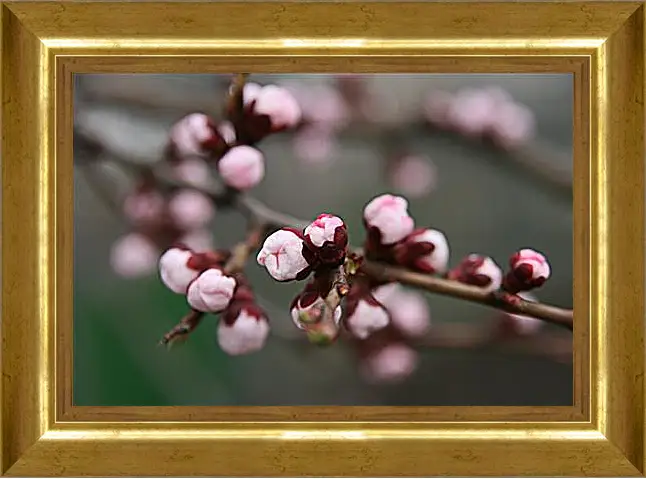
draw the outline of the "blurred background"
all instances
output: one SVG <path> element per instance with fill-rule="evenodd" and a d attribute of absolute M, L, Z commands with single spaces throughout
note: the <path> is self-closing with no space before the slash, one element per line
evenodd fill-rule
<path fill-rule="evenodd" d="M 506 321 L 516 325 L 501 341 L 446 340 L 447 344 L 415 348 L 415 368 L 396 381 L 380 381 L 343 341 L 324 349 L 309 344 L 292 323 L 287 308 L 303 284 L 274 282 L 252 259 L 246 269 L 261 304 L 269 314 L 272 333 L 263 351 L 248 356 L 228 357 L 216 343 L 216 317 L 209 315 L 185 343 L 166 351 L 157 341 L 187 313 L 186 299 L 164 288 L 155 270 L 129 278 L 115 264 L 115 246 L 130 231 L 117 203 L 132 188 L 132 179 L 110 159 L 149 165 L 162 158 L 171 126 L 189 112 L 200 111 L 222 120 L 230 75 L 77 75 L 75 95 L 75 135 L 102 144 L 102 152 L 80 146 L 75 148 L 74 404 L 82 406 L 120 405 L 572 405 L 571 332 L 540 323 L 507 317 L 495 310 L 438 295 L 425 294 L 422 309 L 428 308 L 432 329 L 457 327 L 468 336 Z M 490 254 L 504 269 L 511 253 L 525 246 L 545 253 L 552 265 L 552 278 L 535 293 L 541 302 L 572 308 L 572 203 L 571 196 L 573 89 L 570 75 L 252 75 L 248 80 L 262 84 L 277 83 L 291 90 L 309 123 L 296 131 L 272 135 L 259 144 L 267 159 L 266 177 L 252 194 L 274 208 L 308 220 L 329 211 L 345 219 L 353 245 L 363 241 L 362 209 L 375 196 L 387 192 L 406 196 L 417 225 L 441 229 L 449 239 L 452 266 L 469 253 Z M 236 211 L 217 210 L 208 231 L 217 247 L 229 247 L 244 237 L 245 221 Z M 516 106 L 499 122 L 498 134 L 481 138 L 478 121 L 484 122 L 486 97 Z"/>

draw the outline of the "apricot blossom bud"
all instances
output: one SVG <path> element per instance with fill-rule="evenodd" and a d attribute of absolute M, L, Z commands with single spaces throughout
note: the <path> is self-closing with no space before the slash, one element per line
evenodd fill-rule
<path fill-rule="evenodd" d="M 125 198 L 123 205 L 123 211 L 126 218 L 136 225 L 146 225 L 153 224 L 159 221 L 165 210 L 166 204 L 165 200 L 162 194 L 156 190 L 150 189 L 137 191 L 132 193 Z"/>
<path fill-rule="evenodd" d="M 263 178 L 265 173 L 265 160 L 263 154 L 257 149 L 253 147 L 244 145 L 231 148 L 218 162 L 218 171 L 223 180 L 227 185 L 239 190 L 247 190 L 258 185 Z"/>
<path fill-rule="evenodd" d="M 430 229 L 419 229 L 414 232 L 405 238 L 405 240 L 395 246 L 395 259 L 398 264 L 409 268 L 428 273 L 443 273 L 447 268 L 449 257 L 449 248 L 447 240 L 444 234 L 438 230 Z"/>
<path fill-rule="evenodd" d="M 353 296 L 352 290 L 346 301 L 346 315 L 345 324 L 348 330 L 357 338 L 361 340 L 367 339 L 373 333 L 386 327 L 390 322 L 390 315 L 383 305 L 370 293 L 363 293 L 357 296 Z"/>
<path fill-rule="evenodd" d="M 534 334 L 540 330 L 544 324 L 543 321 L 532 317 L 519 314 L 514 314 L 505 312 L 503 318 L 503 325 L 506 327 L 507 331 L 520 336 L 526 336 Z M 529 292 L 521 292 L 517 295 L 526 301 L 532 302 L 536 302 L 537 300 L 536 296 Z"/>
<path fill-rule="evenodd" d="M 325 300 L 314 289 L 307 289 L 299 294 L 293 301 L 290 308 L 290 314 L 295 326 L 301 329 L 305 329 L 305 324 L 312 324 L 321 320 L 324 311 L 326 307 Z M 342 310 L 341 306 L 337 306 L 334 312 L 334 320 L 336 324 L 339 324 L 342 314 Z"/>
<path fill-rule="evenodd" d="M 222 350 L 227 354 L 236 356 L 253 353 L 263 348 L 269 333 L 270 328 L 265 314 L 256 304 L 251 301 L 233 301 L 223 314 L 218 326 L 217 334 L 218 342 Z"/>
<path fill-rule="evenodd" d="M 506 275 L 503 280 L 503 286 L 505 290 L 511 293 L 516 293 L 520 291 L 527 291 L 542 286 L 550 276 L 551 270 L 549 263 L 544 255 L 532 249 L 522 249 L 511 256 L 509 263 L 511 269 Z"/>
<path fill-rule="evenodd" d="M 188 264 L 193 255 L 192 251 L 180 248 L 171 248 L 164 253 L 159 260 L 159 267 L 161 280 L 170 290 L 178 294 L 186 294 L 190 283 L 199 275 L 199 271 L 190 267 Z"/>
<path fill-rule="evenodd" d="M 183 159 L 191 157 L 204 157 L 208 156 L 209 152 L 217 149 L 226 146 L 225 142 L 212 119 L 208 116 L 202 113 L 192 113 L 184 117 L 172 126 L 170 133 L 170 142 L 178 159 Z"/>
<path fill-rule="evenodd" d="M 384 245 L 388 245 L 393 244 L 403 239 L 413 231 L 414 227 L 414 222 L 408 213 L 408 201 L 402 197 L 385 194 L 372 199 L 364 208 L 364 221 L 367 228 L 377 230 L 380 236 L 380 242 Z"/>
<path fill-rule="evenodd" d="M 408 155 L 397 159 L 395 163 L 390 170 L 389 179 L 393 187 L 397 190 L 411 197 L 418 197 L 423 196 L 431 192 L 436 184 L 436 168 L 430 159 L 421 156 L 413 155 Z"/>
<path fill-rule="evenodd" d="M 417 367 L 418 361 L 418 353 L 410 347 L 401 343 L 389 343 L 372 352 L 362 359 L 360 370 L 364 378 L 369 382 L 393 384 L 403 381 L 413 373 Z"/>
<path fill-rule="evenodd" d="M 231 301 L 236 285 L 235 279 L 224 275 L 220 269 L 212 268 L 201 273 L 190 285 L 187 294 L 187 299 L 190 306 L 194 309 L 199 311 L 215 313 L 224 310 Z"/>
<path fill-rule="evenodd" d="M 460 262 L 458 266 L 449 272 L 448 278 L 467 284 L 478 286 L 489 292 L 493 292 L 501 288 L 503 273 L 501 269 L 491 257 L 474 254 L 470 254 Z"/>
<path fill-rule="evenodd" d="M 321 214 L 309 225 L 304 229 L 304 239 L 309 249 L 316 254 L 321 263 L 331 265 L 337 265 L 342 264 L 345 258 L 348 241 L 347 229 L 345 224 L 341 218 L 330 214 Z"/>
<path fill-rule="evenodd" d="M 274 85 L 268 85 L 261 88 L 256 94 L 254 101 L 252 110 L 254 115 L 263 116 L 268 116 L 270 123 L 273 132 L 295 127 L 300 121 L 302 116 L 301 109 L 291 92 L 285 88 Z"/>
<path fill-rule="evenodd" d="M 257 256 L 257 261 L 260 265 L 264 266 L 272 277 L 279 281 L 287 281 L 304 279 L 311 271 L 310 265 L 304 254 L 307 248 L 303 239 L 295 230 L 284 228 L 275 232 L 266 238 L 264 243 L 260 251 Z"/>
<path fill-rule="evenodd" d="M 168 206 L 169 215 L 174 222 L 176 226 L 183 230 L 191 230 L 200 228 L 210 222 L 214 215 L 215 211 L 213 204 L 207 196 L 197 191 L 189 189 L 185 189 L 175 193 L 169 201 Z"/>
<path fill-rule="evenodd" d="M 418 293 L 407 289 L 396 283 L 390 283 L 377 287 L 372 292 L 373 296 L 387 309 L 390 315 L 392 324 L 398 331 L 407 337 L 412 338 L 418 338 L 423 336 L 427 333 L 431 326 L 431 321 L 430 310 L 428 302 L 424 296 Z"/>
<path fill-rule="evenodd" d="M 111 251 L 110 262 L 113 269 L 119 276 L 130 278 L 138 277 L 153 272 L 155 269 L 159 255 L 157 248 L 153 242 L 145 236 L 137 233 L 130 233 L 117 240 L 113 246 Z"/>

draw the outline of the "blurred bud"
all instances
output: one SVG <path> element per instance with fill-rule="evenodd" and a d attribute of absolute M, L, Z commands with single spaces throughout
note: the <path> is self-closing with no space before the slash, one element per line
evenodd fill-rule
<path fill-rule="evenodd" d="M 504 148 L 515 148 L 527 143 L 533 138 L 535 132 L 536 124 L 535 118 L 533 112 L 523 105 L 513 102 L 509 102 L 498 107 L 491 120 L 490 131 L 493 140 L 499 145 Z"/>
<path fill-rule="evenodd" d="M 551 272 L 550 266 L 545 256 L 538 252 L 532 249 L 523 249 L 511 256 L 509 263 L 511 269 L 506 275 L 503 280 L 503 286 L 505 290 L 511 293 L 517 293 L 520 291 L 527 291 L 542 286 L 550 276 Z"/>
<path fill-rule="evenodd" d="M 127 278 L 134 278 L 152 273 L 156 268 L 159 252 L 153 242 L 145 236 L 137 233 L 132 233 L 124 236 L 117 240 L 112 247 L 110 261 L 112 269 L 120 276 Z"/>
<path fill-rule="evenodd" d="M 267 237 L 257 257 L 257 261 L 260 265 L 264 266 L 272 277 L 279 281 L 287 281 L 304 279 L 311 271 L 310 265 L 304 254 L 307 249 L 303 240 L 294 230 L 284 228 Z"/>
<path fill-rule="evenodd" d="M 423 295 L 407 289 L 396 283 L 389 283 L 378 287 L 372 291 L 373 296 L 387 309 L 390 315 L 392 325 L 403 335 L 409 338 L 416 338 L 423 337 L 429 330 L 431 326 L 431 317 L 428 302 Z"/>
<path fill-rule="evenodd" d="M 313 126 L 308 126 L 299 130 L 294 136 L 292 146 L 295 156 L 301 161 L 310 165 L 329 165 L 333 161 L 338 147 L 336 139 L 330 131 Z"/>
<path fill-rule="evenodd" d="M 449 248 L 447 240 L 444 234 L 438 230 L 430 229 L 419 229 L 414 232 L 405 238 L 405 240 L 395 246 L 395 259 L 398 264 L 405 267 L 428 273 L 435 273 L 437 274 L 445 272 L 448 264 L 449 256 Z"/>
<path fill-rule="evenodd" d="M 220 134 L 211 118 L 204 114 L 200 113 L 194 113 L 186 116 L 173 125 L 170 131 L 170 142 L 176 157 L 181 160 L 190 157 L 206 157 L 210 152 L 226 147 L 224 140 Z"/>
<path fill-rule="evenodd" d="M 202 273 L 190 284 L 187 294 L 187 299 L 190 306 L 194 309 L 199 311 L 215 313 L 224 310 L 231 301 L 236 285 L 235 279 L 224 275 L 220 269 L 211 268 Z"/>
<path fill-rule="evenodd" d="M 360 371 L 366 381 L 377 383 L 381 383 L 392 384 L 400 382 L 409 377 L 416 369 L 418 362 L 418 353 L 413 349 L 405 344 L 397 343 L 388 343 L 372 352 L 362 359 L 360 366 Z"/>
<path fill-rule="evenodd" d="M 190 250 L 179 248 L 171 248 L 164 253 L 159 260 L 159 269 L 162 282 L 172 291 L 178 294 L 186 294 L 189 284 L 199 275 L 199 271 L 189 267 L 188 263 L 193 254 Z"/>
<path fill-rule="evenodd" d="M 125 198 L 123 205 L 124 216 L 135 225 L 148 225 L 158 223 L 165 212 L 166 202 L 162 194 L 156 190 L 149 188 L 144 188 L 132 193 Z"/>
<path fill-rule="evenodd" d="M 168 208 L 170 217 L 179 228 L 185 230 L 192 230 L 202 227 L 211 221 L 214 215 L 215 211 L 213 204 L 207 196 L 195 190 L 185 189 L 174 194 L 169 201 Z"/>
<path fill-rule="evenodd" d="M 321 320 L 326 307 L 325 300 L 319 294 L 315 287 L 308 285 L 293 301 L 290 308 L 290 314 L 295 325 L 300 329 L 304 329 L 308 326 L 318 322 Z M 338 325 L 342 315 L 342 309 L 340 305 L 335 309 L 334 316 L 334 322 Z"/>
<path fill-rule="evenodd" d="M 424 116 L 428 122 L 440 128 L 444 128 L 448 126 L 448 112 L 453 100 L 453 96 L 451 93 L 438 90 L 434 90 L 429 92 L 424 99 L 423 108 Z"/>
<path fill-rule="evenodd" d="M 246 82 L 243 88 L 243 101 L 245 106 L 250 105 L 254 101 L 255 101 L 258 95 L 262 88 L 262 86 L 256 83 L 252 82 Z"/>
<path fill-rule="evenodd" d="M 302 112 L 302 116 L 307 122 L 320 129 L 332 132 L 339 130 L 346 126 L 350 118 L 350 113 L 349 108 L 344 98 L 337 89 L 325 84 L 305 86 L 301 84 L 287 87 L 292 93 L 301 107 Z"/>
<path fill-rule="evenodd" d="M 447 120 L 453 128 L 465 135 L 472 136 L 480 136 L 484 135 L 491 124 L 493 118 L 499 105 L 500 95 L 495 91 L 491 89 L 465 89 L 458 92 L 451 103 L 447 112 Z"/>
<path fill-rule="evenodd" d="M 401 158 L 396 159 L 391 168 L 389 174 L 390 182 L 395 189 L 411 197 L 418 197 L 423 196 L 431 192 L 434 188 L 436 184 L 436 168 L 430 159 L 420 156 L 412 155 L 408 155 Z"/>
<path fill-rule="evenodd" d="M 501 269 L 492 258 L 475 254 L 471 254 L 462 260 L 458 266 L 449 272 L 448 278 L 454 280 L 467 284 L 478 286 L 490 292 L 500 289 L 502 283 L 503 273 Z"/>
<path fill-rule="evenodd" d="M 348 242 L 348 238 L 346 226 L 341 218 L 330 214 L 320 214 L 317 219 L 305 228 L 304 233 L 304 239 L 309 249 L 314 252 L 321 263 L 328 265 L 338 265 L 342 264 L 345 258 Z"/>
<path fill-rule="evenodd" d="M 219 133 L 227 145 L 232 146 L 236 141 L 236 134 L 235 129 L 233 125 L 230 121 L 222 121 L 217 125 L 217 129 Z"/>
<path fill-rule="evenodd" d="M 356 292 L 352 288 L 346 300 L 346 315 L 345 324 L 348 330 L 357 338 L 361 340 L 367 339 L 371 334 L 384 328 L 390 323 L 390 317 L 387 310 L 384 307 L 373 295 L 367 292 Z"/>
<path fill-rule="evenodd" d="M 175 162 L 172 166 L 172 170 L 175 177 L 179 180 L 197 188 L 202 188 L 206 187 L 210 184 L 211 176 L 211 172 L 207 164 L 204 160 L 197 158 L 188 158 Z"/>
<path fill-rule="evenodd" d="M 261 88 L 256 94 L 252 109 L 253 114 L 259 116 L 265 116 L 269 118 L 272 133 L 294 127 L 300 122 L 302 113 L 300 107 L 292 94 L 287 89 L 273 85 L 268 85 Z"/>
<path fill-rule="evenodd" d="M 376 230 L 379 234 L 381 244 L 388 245 L 395 243 L 403 239 L 413 231 L 414 227 L 414 222 L 408 213 L 408 201 L 402 197 L 385 194 L 372 199 L 364 208 L 364 221 L 367 228 Z"/>
<path fill-rule="evenodd" d="M 233 301 L 223 314 L 218 325 L 217 335 L 219 345 L 224 352 L 230 355 L 243 355 L 256 352 L 263 348 L 269 333 L 270 328 L 266 315 L 256 304 L 251 301 Z"/>
<path fill-rule="evenodd" d="M 227 185 L 240 190 L 247 190 L 258 185 L 263 178 L 265 173 L 264 158 L 263 154 L 257 149 L 246 145 L 241 145 L 230 149 L 218 162 L 218 171 L 223 180 Z"/>
<path fill-rule="evenodd" d="M 503 326 L 506 332 L 516 335 L 525 336 L 531 335 L 536 333 L 544 326 L 544 321 L 528 316 L 503 312 Z M 539 301 L 531 292 L 519 292 L 518 296 L 527 301 L 532 302 Z"/>
<path fill-rule="evenodd" d="M 180 238 L 179 243 L 183 244 L 187 247 L 196 252 L 202 252 L 214 249 L 212 233 L 206 229 L 198 229 L 187 232 L 184 236 Z"/>

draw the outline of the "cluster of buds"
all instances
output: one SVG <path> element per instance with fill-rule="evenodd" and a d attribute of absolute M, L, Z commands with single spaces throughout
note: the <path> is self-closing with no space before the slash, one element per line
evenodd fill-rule
<path fill-rule="evenodd" d="M 535 131 L 535 118 L 531 111 L 525 106 L 516 102 L 503 90 L 496 88 L 473 89 L 469 88 L 458 91 L 454 94 L 440 91 L 433 91 L 427 96 L 424 106 L 426 120 L 435 127 L 455 131 L 465 136 L 485 139 L 489 139 L 502 148 L 509 149 L 518 147 L 530 141 Z"/>
<path fill-rule="evenodd" d="M 118 239 L 113 246 L 111 254 L 111 263 L 114 271 L 124 277 L 136 277 L 151 273 L 154 269 L 161 251 L 174 242 L 180 242 L 198 250 L 205 250 L 212 247 L 212 237 L 207 227 L 215 215 L 215 207 L 208 197 L 194 189 L 175 189 L 166 195 L 158 188 L 154 180 L 145 176 L 123 202 L 123 212 L 131 227 L 131 232 Z"/>
<path fill-rule="evenodd" d="M 221 314 L 217 332 L 218 342 L 223 351 L 231 355 L 239 355 L 252 353 L 261 349 L 264 345 L 269 332 L 267 316 L 257 304 L 252 291 L 245 277 L 241 274 L 230 275 L 225 273 L 225 264 L 231 254 L 221 251 L 211 251 L 198 253 L 182 245 L 178 245 L 167 250 L 159 260 L 159 271 L 162 282 L 174 293 L 185 295 L 191 309 L 202 313 Z"/>

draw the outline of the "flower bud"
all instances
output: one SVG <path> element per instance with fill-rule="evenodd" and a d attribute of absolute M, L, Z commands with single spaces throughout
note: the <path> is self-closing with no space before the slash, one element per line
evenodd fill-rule
<path fill-rule="evenodd" d="M 321 320 L 324 311 L 326 307 L 325 301 L 314 288 L 308 287 L 293 300 L 290 309 L 290 314 L 295 325 L 300 329 L 305 329 L 307 325 L 313 324 Z M 334 322 L 338 325 L 342 315 L 342 309 L 339 305 L 334 312 Z"/>
<path fill-rule="evenodd" d="M 472 89 L 468 88 L 458 92 L 452 101 L 447 112 L 447 118 L 452 127 L 465 135 L 479 137 L 487 133 L 497 109 L 502 103 L 501 93 L 496 89 Z"/>
<path fill-rule="evenodd" d="M 115 242 L 112 248 L 111 253 L 110 262 L 113 269 L 118 275 L 127 278 L 132 278 L 142 276 L 150 273 L 154 271 L 159 257 L 159 252 L 153 242 L 145 236 L 137 233 L 132 233 L 124 236 Z"/>
<path fill-rule="evenodd" d="M 321 214 L 309 225 L 304 229 L 304 239 L 309 249 L 315 253 L 321 263 L 328 265 L 338 265 L 342 264 L 345 258 L 348 242 L 347 228 L 342 219 L 336 216 L 329 214 Z"/>
<path fill-rule="evenodd" d="M 211 176 L 211 172 L 208 165 L 203 159 L 195 158 L 187 158 L 174 162 L 172 165 L 172 171 L 177 180 L 184 182 L 196 188 L 206 188 L 210 184 Z"/>
<path fill-rule="evenodd" d="M 217 166 L 219 174 L 227 185 L 239 190 L 247 190 L 258 185 L 263 178 L 265 173 L 264 156 L 258 149 L 245 145 L 240 145 L 232 148 L 220 159 Z"/>
<path fill-rule="evenodd" d="M 311 271 L 310 265 L 304 254 L 307 250 L 304 241 L 295 231 L 284 228 L 267 237 L 257 257 L 257 261 L 260 265 L 264 266 L 272 277 L 279 281 L 303 280 Z"/>
<path fill-rule="evenodd" d="M 229 355 L 243 355 L 252 353 L 258 351 L 263 348 L 269 333 L 270 328 L 265 314 L 256 304 L 250 301 L 233 301 L 225 311 L 219 323 L 217 332 L 218 342 L 222 350 Z"/>
<path fill-rule="evenodd" d="M 413 231 L 414 227 L 414 222 L 408 213 L 408 202 L 404 198 L 388 194 L 384 194 L 375 198 L 368 203 L 364 209 L 364 221 L 367 228 L 377 230 L 380 236 L 380 243 L 384 245 L 389 245 L 397 242 L 403 239 Z"/>
<path fill-rule="evenodd" d="M 389 343 L 372 352 L 364 358 L 362 360 L 360 371 L 362 375 L 367 381 L 375 383 L 387 383 L 392 384 L 400 382 L 406 379 L 414 372 L 417 367 L 418 361 L 418 353 L 413 349 L 405 344 L 397 343 Z"/>
<path fill-rule="evenodd" d="M 503 286 L 505 290 L 511 293 L 516 293 L 520 291 L 527 291 L 542 286 L 549 277 L 551 273 L 550 266 L 545 256 L 535 250 L 529 249 L 523 249 L 511 256 L 509 263 L 511 269 L 506 275 L 503 280 Z"/>
<path fill-rule="evenodd" d="M 178 227 L 183 230 L 191 230 L 203 227 L 212 220 L 215 212 L 213 204 L 207 196 L 195 190 L 186 189 L 175 193 L 169 202 L 168 207 L 169 214 L 171 218 Z"/>
<path fill-rule="evenodd" d="M 493 292 L 501 288 L 503 273 L 500 267 L 496 264 L 492 258 L 475 254 L 470 254 L 455 268 L 449 273 L 448 278 L 467 284 L 478 286 L 489 292 Z"/>
<path fill-rule="evenodd" d="M 332 132 L 313 125 L 298 130 L 293 139 L 292 148 L 296 157 L 305 164 L 320 166 L 328 166 L 332 164 L 338 152 L 339 147 L 337 139 L 333 136 Z"/>
<path fill-rule="evenodd" d="M 533 112 L 523 105 L 512 102 L 508 102 L 497 109 L 491 120 L 490 132 L 495 142 L 504 148 L 516 148 L 526 143 L 531 140 L 535 132 L 536 123 Z"/>
<path fill-rule="evenodd" d="M 183 244 L 187 247 L 196 252 L 203 252 L 214 249 L 213 235 L 212 232 L 206 229 L 199 229 L 190 231 L 180 238 L 179 243 Z"/>
<path fill-rule="evenodd" d="M 389 172 L 389 179 L 393 187 L 397 190 L 411 197 L 418 197 L 423 196 L 429 193 L 434 189 L 436 182 L 436 168 L 429 158 L 413 155 L 407 155 L 396 159 Z"/>
<path fill-rule="evenodd" d="M 199 311 L 215 313 L 224 310 L 231 301 L 236 285 L 235 279 L 224 275 L 220 269 L 211 268 L 200 274 L 190 285 L 188 289 L 187 298 L 189 305 L 194 309 Z"/>
<path fill-rule="evenodd" d="M 300 107 L 292 94 L 287 89 L 273 85 L 266 85 L 257 93 L 252 108 L 253 115 L 269 117 L 272 132 L 281 131 L 288 128 L 293 128 L 300 122 L 302 113 Z"/>
<path fill-rule="evenodd" d="M 407 289 L 396 283 L 390 283 L 374 289 L 372 292 L 373 296 L 385 307 L 390 314 L 392 326 L 402 334 L 409 338 L 416 338 L 423 337 L 429 330 L 431 326 L 430 310 L 428 302 L 424 296 L 416 292 Z"/>
<path fill-rule="evenodd" d="M 165 212 L 166 202 L 162 194 L 153 189 L 146 188 L 135 192 L 126 197 L 123 204 L 123 210 L 126 218 L 136 225 L 148 225 L 158 223 Z"/>
<path fill-rule="evenodd" d="M 352 291 L 347 297 L 346 308 L 346 317 L 345 324 L 348 330 L 358 339 L 363 340 L 367 338 L 373 333 L 386 327 L 390 322 L 390 317 L 388 312 L 380 302 L 375 299 L 373 295 L 369 293 L 365 293 L 355 296 Z"/>
<path fill-rule="evenodd" d="M 180 160 L 191 157 L 206 157 L 212 151 L 217 150 L 226 146 L 225 142 L 211 118 L 204 114 L 200 113 L 194 113 L 186 116 L 181 119 L 171 128 L 170 135 L 170 141 L 176 157 Z"/>
<path fill-rule="evenodd" d="M 405 267 L 428 273 L 443 273 L 447 268 L 449 257 L 449 247 L 445 236 L 442 232 L 432 229 L 418 229 L 395 247 L 395 259 L 398 264 Z"/>
<path fill-rule="evenodd" d="M 189 267 L 188 263 L 193 254 L 190 250 L 179 248 L 171 248 L 164 253 L 159 260 L 159 267 L 161 280 L 170 290 L 178 294 L 186 294 L 189 284 L 199 275 L 199 271 Z"/>

